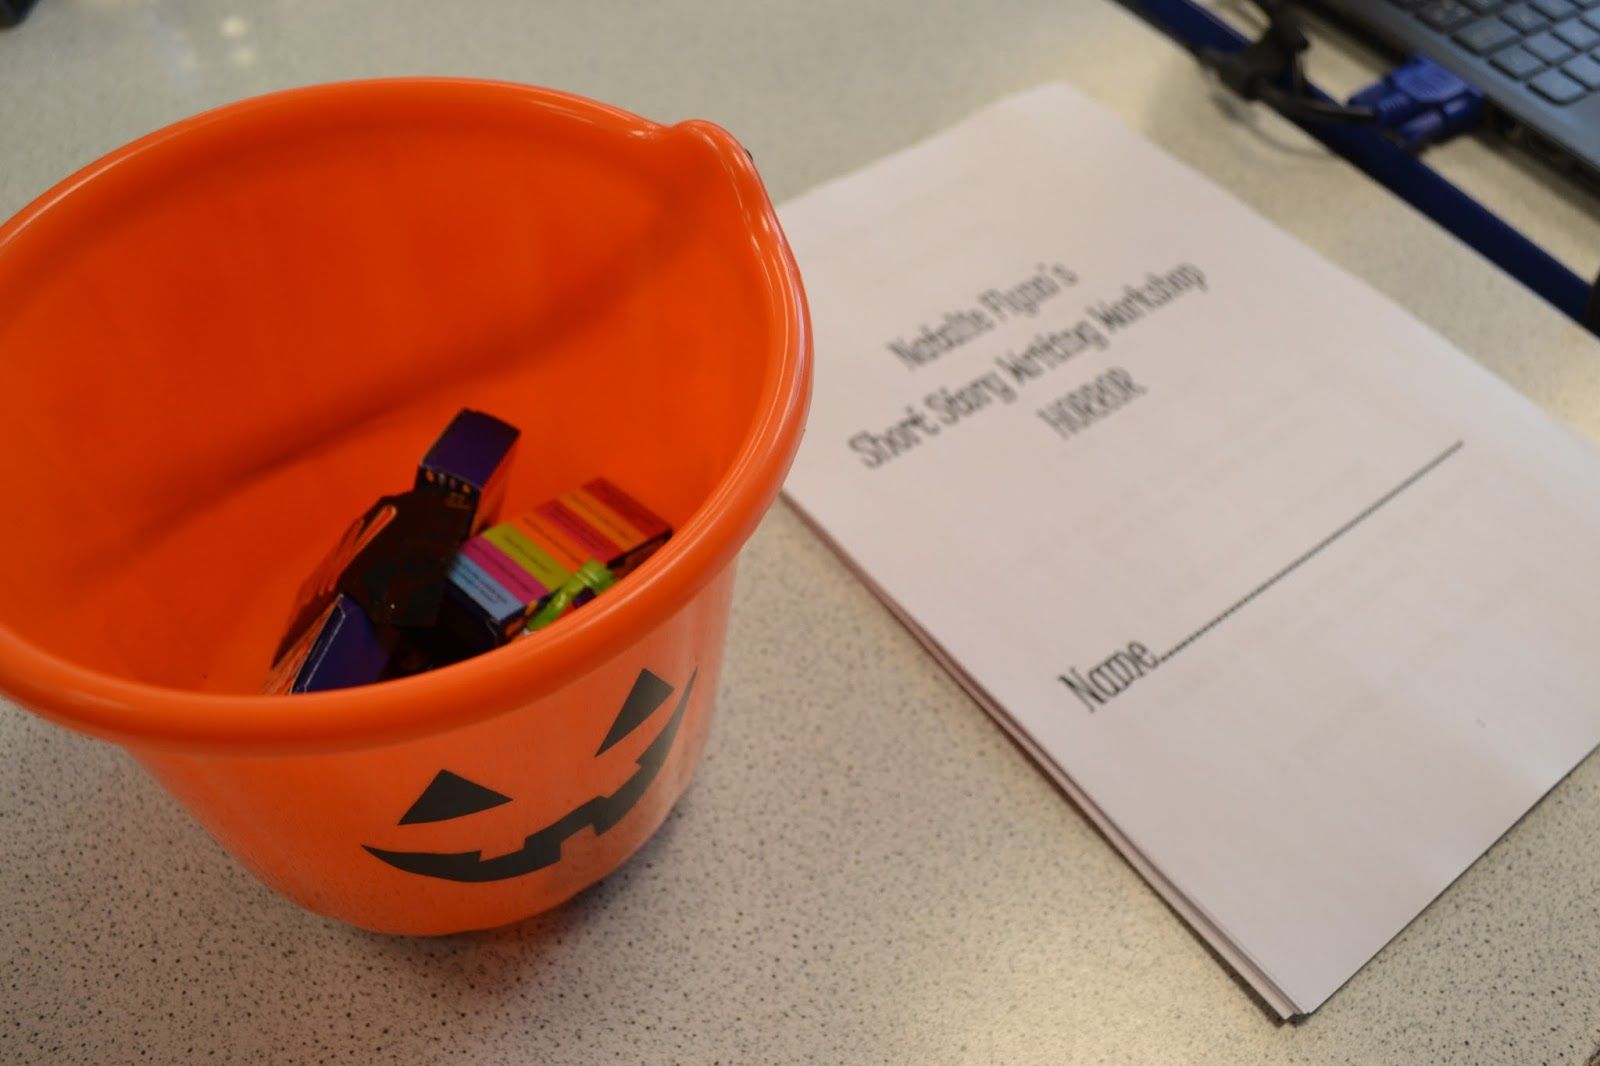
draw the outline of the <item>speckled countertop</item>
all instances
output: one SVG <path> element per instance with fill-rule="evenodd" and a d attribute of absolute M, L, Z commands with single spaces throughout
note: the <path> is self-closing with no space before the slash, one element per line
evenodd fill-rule
<path fill-rule="evenodd" d="M 1600 1042 L 1600 764 L 1589 759 L 1322 1009 L 1303 1023 L 1279 1026 L 787 508 L 778 506 L 744 555 L 713 737 L 693 788 L 654 841 L 615 876 L 555 913 L 488 935 L 412 941 L 363 933 L 300 912 L 251 880 L 122 753 L 0 706 L 0 1061 L 671 1062 L 1588 1063 Z M 291 84 L 390 73 L 464 73 L 555 85 L 661 118 L 712 117 L 746 141 L 779 199 L 928 134 L 1006 93 L 1057 78 L 1073 82 L 1275 221 L 1394 298 L 1581 431 L 1600 437 L 1600 349 L 1513 283 L 1271 116 L 1225 114 L 1185 58 L 1105 0 L 782 4 L 713 0 L 600 5 L 475 1 L 42 0 L 27 24 L 0 37 L 0 214 L 10 213 L 71 169 L 153 127 L 214 104 Z M 1451 173 L 1583 270 L 1600 241 L 1594 201 L 1470 139 L 1439 154 Z M 1354 78 L 1360 57 L 1323 49 L 1321 75 Z"/>

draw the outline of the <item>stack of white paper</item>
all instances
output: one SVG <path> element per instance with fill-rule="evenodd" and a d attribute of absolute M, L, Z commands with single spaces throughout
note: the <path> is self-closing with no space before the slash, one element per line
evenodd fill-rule
<path fill-rule="evenodd" d="M 817 335 L 816 395 L 809 431 L 786 491 L 797 505 L 1172 904 L 1283 1015 L 1314 1010 L 1600 741 L 1600 459 L 1594 449 L 1388 302 L 1280 232 L 1069 90 L 1054 86 L 1012 99 L 927 142 L 801 197 L 781 212 L 808 286 Z"/>

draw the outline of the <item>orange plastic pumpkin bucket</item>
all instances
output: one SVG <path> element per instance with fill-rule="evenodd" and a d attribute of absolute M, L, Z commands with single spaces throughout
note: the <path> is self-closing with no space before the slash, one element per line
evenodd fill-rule
<path fill-rule="evenodd" d="M 6 446 L 0 491 L 9 500 L 0 555 L 0 688 L 43 716 L 124 745 L 237 857 L 272 887 L 311 910 L 375 930 L 436 934 L 505 923 L 554 905 L 615 868 L 659 826 L 690 778 L 710 722 L 737 552 L 775 497 L 800 438 L 810 383 L 810 337 L 800 280 L 756 171 L 731 136 L 702 121 L 667 127 L 570 95 L 498 82 L 406 79 L 321 86 L 257 98 L 194 117 L 134 142 L 66 180 L 0 229 L 0 431 Z M 352 518 L 378 494 L 404 486 L 427 443 L 461 406 L 486 409 L 523 429 L 505 505 L 509 514 L 599 474 L 613 478 L 675 525 L 675 538 L 616 588 L 541 634 L 443 670 L 375 686 L 287 698 L 256 695 L 299 582 Z"/>

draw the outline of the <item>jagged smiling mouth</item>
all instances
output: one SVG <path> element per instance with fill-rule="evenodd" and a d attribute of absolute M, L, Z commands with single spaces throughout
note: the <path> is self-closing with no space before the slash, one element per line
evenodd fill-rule
<path fill-rule="evenodd" d="M 636 760 L 637 769 L 614 793 L 590 799 L 556 821 L 527 836 L 520 850 L 484 859 L 481 850 L 455 853 L 396 851 L 362 845 L 366 851 L 391 866 L 413 874 L 459 882 L 490 882 L 522 876 L 559 863 L 564 843 L 584 828 L 592 828 L 596 836 L 607 832 L 630 811 L 653 782 L 671 750 L 697 677 L 697 669 L 690 677 L 669 720 Z"/>

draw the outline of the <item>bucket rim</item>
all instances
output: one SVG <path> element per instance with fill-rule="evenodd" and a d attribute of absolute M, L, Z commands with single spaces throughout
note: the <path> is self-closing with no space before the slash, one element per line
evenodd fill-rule
<path fill-rule="evenodd" d="M 135 748 L 240 756 L 298 754 L 377 746 L 461 728 L 533 704 L 593 670 L 669 621 L 729 565 L 775 499 L 798 447 L 809 402 L 812 342 L 803 284 L 773 206 L 748 152 L 723 128 L 701 119 L 666 125 L 575 94 L 512 82 L 465 78 L 407 77 L 325 83 L 255 96 L 191 116 L 134 140 L 68 176 L 0 226 L 0 255 L 31 223 L 53 212 L 72 210 L 75 195 L 119 170 L 254 119 L 281 119 L 286 112 L 314 117 L 320 108 L 365 100 L 378 104 L 519 98 L 547 118 L 579 123 L 606 135 L 631 138 L 690 137 L 704 141 L 719 164 L 751 239 L 772 329 L 761 357 L 767 364 L 748 430 L 720 479 L 666 544 L 613 591 L 546 633 L 434 671 L 373 685 L 288 697 L 181 689 L 122 678 L 49 652 L 0 622 L 0 689 L 28 709 L 69 728 Z"/>

